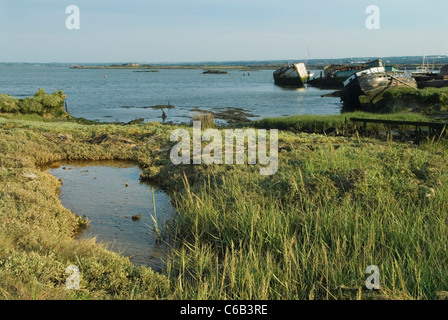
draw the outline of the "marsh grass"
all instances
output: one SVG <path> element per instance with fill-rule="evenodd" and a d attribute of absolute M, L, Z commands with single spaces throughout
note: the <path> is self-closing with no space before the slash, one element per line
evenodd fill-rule
<path fill-rule="evenodd" d="M 17 99 L 8 95 L 0 94 L 0 112 L 18 114 L 31 114 L 44 115 L 59 118 L 64 116 L 68 118 L 69 114 L 64 109 L 64 101 L 66 96 L 63 94 L 62 89 L 52 94 L 47 94 L 43 89 L 39 89 L 39 91 L 33 95 L 35 96 L 21 99 Z"/>
<path fill-rule="evenodd" d="M 191 125 L 194 121 L 198 121 L 201 122 L 201 128 L 207 129 L 208 128 L 214 128 L 215 126 L 215 121 L 214 117 L 211 112 L 205 112 L 207 111 L 202 112 L 196 111 L 193 115 L 191 121 Z"/>
<path fill-rule="evenodd" d="M 424 89 L 416 90 L 408 88 L 390 89 L 385 92 L 383 96 L 385 99 L 394 100 L 410 100 L 414 99 L 418 102 L 424 104 L 435 105 L 439 105 L 439 108 L 446 109 L 448 106 L 448 88 L 431 88 L 429 87 Z"/>
<path fill-rule="evenodd" d="M 249 126 L 258 128 L 287 130 L 295 132 L 319 133 L 324 134 L 327 130 L 332 129 L 341 133 L 350 134 L 355 132 L 358 128 L 356 123 L 350 121 L 350 118 L 358 118 L 379 119 L 388 120 L 411 121 L 429 121 L 431 120 L 425 115 L 414 113 L 375 114 L 363 112 L 351 112 L 335 115 L 324 115 L 320 116 L 312 115 L 301 115 L 285 117 L 267 118 L 251 122 Z M 369 124 L 369 130 L 379 132 L 391 129 L 387 126 L 382 124 Z M 412 126 L 405 126 L 401 129 L 412 129 Z"/>
<path fill-rule="evenodd" d="M 176 127 L 154 123 L 123 126 L 110 124 L 82 124 L 75 121 L 44 121 L 34 118 L 0 118 L 0 297 L 4 299 L 297 299 L 435 299 L 439 291 L 447 291 L 448 276 L 446 240 L 448 236 L 448 171 L 446 160 L 448 154 L 446 141 L 429 141 L 418 146 L 357 137 L 331 137 L 287 131 L 279 133 L 279 170 L 274 176 L 260 176 L 257 165 L 219 165 L 173 166 L 169 159 L 170 133 Z M 151 177 L 169 192 L 178 214 L 163 234 L 174 244 L 166 269 L 160 275 L 148 268 L 133 266 L 128 260 L 91 240 L 78 242 L 72 238 L 79 222 L 77 217 L 61 205 L 57 194 L 58 180 L 36 166 L 64 160 L 113 160 L 133 160 L 142 167 L 142 177 Z M 81 269 L 81 291 L 65 290 L 65 268 L 73 263 Z M 380 268 L 382 289 L 377 293 L 365 289 L 366 267 L 373 264 Z"/>
<path fill-rule="evenodd" d="M 283 154 L 279 172 L 274 177 L 264 178 L 244 169 L 235 168 L 222 175 L 197 177 L 193 186 L 184 178 L 185 192 L 176 195 L 177 208 L 180 214 L 176 220 L 176 233 L 184 243 L 175 255 L 170 271 L 182 298 L 227 299 L 370 299 L 375 298 L 408 299 L 435 299 L 436 292 L 447 290 L 448 267 L 443 263 L 448 255 L 446 244 L 448 211 L 446 197 L 447 170 L 444 156 L 431 153 L 440 146 L 431 145 L 421 149 L 393 144 L 345 142 L 345 144 L 320 137 L 314 139 L 315 152 L 311 152 L 303 143 L 306 137 L 292 137 L 290 155 Z M 365 268 L 371 264 L 378 265 L 381 271 L 382 291 L 373 293 L 363 287 L 366 279 Z M 355 296 L 344 288 L 355 288 Z"/>
<path fill-rule="evenodd" d="M 448 107 L 448 88 L 434 88 L 428 87 L 416 90 L 411 88 L 392 88 L 385 91 L 377 97 L 378 102 L 374 108 L 386 113 L 405 112 L 415 112 L 435 116 L 445 114 Z M 368 99 L 360 97 L 360 101 L 368 103 Z"/>

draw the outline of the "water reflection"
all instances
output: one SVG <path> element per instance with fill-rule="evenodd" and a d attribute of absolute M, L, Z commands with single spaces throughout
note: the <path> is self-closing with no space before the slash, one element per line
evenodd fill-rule
<path fill-rule="evenodd" d="M 157 244 L 154 232 L 155 220 L 159 229 L 162 230 L 164 225 L 175 213 L 166 194 L 154 186 L 141 182 L 139 178 L 140 169 L 133 162 L 121 161 L 96 161 L 92 162 L 70 162 L 60 163 L 60 167 L 50 169 L 51 174 L 62 180 L 60 199 L 63 205 L 72 211 L 82 216 L 86 215 L 90 222 L 90 227 L 81 234 L 80 238 L 91 237 L 96 237 L 99 242 L 111 244 L 111 249 L 129 257 L 132 262 L 137 265 L 146 265 L 159 270 L 163 265 L 161 259 L 166 253 L 166 247 L 162 244 Z M 154 210 L 152 187 L 154 192 L 155 205 L 156 213 Z M 132 218 L 140 214 L 140 219 Z"/>

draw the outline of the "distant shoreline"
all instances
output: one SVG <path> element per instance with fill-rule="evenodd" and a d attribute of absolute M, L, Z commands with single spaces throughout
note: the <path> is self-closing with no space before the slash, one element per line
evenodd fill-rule
<path fill-rule="evenodd" d="M 223 69 L 228 70 L 275 70 L 282 67 L 283 65 L 272 64 L 272 65 L 200 65 L 158 65 L 126 66 L 117 66 L 113 65 L 107 66 L 81 66 L 83 65 L 71 66 L 68 68 L 72 69 L 103 69 L 144 70 L 179 69 L 199 69 L 210 70 L 210 71 Z M 415 63 L 406 63 L 402 64 L 396 63 L 390 63 L 387 65 L 393 66 L 401 70 L 407 69 L 411 70 L 421 66 L 421 64 Z M 307 67 L 308 70 L 319 70 L 323 69 L 328 64 L 308 64 Z M 445 65 L 445 63 L 437 63 L 429 65 L 436 70 L 441 67 Z"/>
<path fill-rule="evenodd" d="M 448 55 L 429 55 L 427 56 L 388 56 L 328 58 L 320 58 L 310 59 L 298 58 L 267 60 L 250 60 L 228 61 L 168 62 L 157 62 L 153 63 L 143 62 L 122 62 L 118 61 L 112 62 L 78 62 L 74 61 L 62 62 L 51 62 L 47 63 L 43 62 L 0 62 L 0 67 L 11 66 L 44 66 L 53 66 L 81 69 L 129 69 L 133 70 L 170 69 L 217 69 L 236 70 L 240 69 L 249 70 L 268 70 L 277 69 L 283 66 L 287 63 L 298 62 L 304 62 L 308 70 L 316 70 L 323 69 L 325 65 L 338 64 L 355 64 L 364 63 L 369 60 L 382 59 L 385 64 L 389 66 L 393 66 L 399 69 L 414 69 L 417 67 L 421 67 L 424 61 L 427 66 L 436 69 L 444 65 L 448 64 Z"/>
<path fill-rule="evenodd" d="M 171 69 L 200 69 L 215 70 L 222 69 L 251 70 L 271 70 L 276 69 L 280 67 L 279 65 L 262 65 L 258 66 L 242 65 L 238 66 L 224 65 L 216 65 L 212 66 L 206 65 L 162 65 L 140 66 L 113 66 L 115 65 L 107 66 L 86 66 L 78 65 L 69 67 L 71 69 L 120 69 L 143 70 Z"/>

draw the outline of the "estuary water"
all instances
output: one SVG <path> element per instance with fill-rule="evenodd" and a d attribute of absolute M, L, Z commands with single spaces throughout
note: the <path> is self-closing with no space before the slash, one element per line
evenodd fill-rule
<path fill-rule="evenodd" d="M 307 114 L 327 115 L 340 113 L 341 106 L 339 98 L 322 98 L 321 96 L 332 91 L 309 87 L 299 89 L 283 88 L 275 85 L 272 76 L 273 70 L 226 70 L 229 74 L 203 74 L 203 69 L 160 69 L 155 72 L 137 72 L 133 69 L 71 69 L 67 66 L 43 65 L 24 65 L 14 66 L 0 65 L 0 93 L 7 94 L 19 98 L 31 96 L 42 87 L 48 94 L 61 89 L 67 96 L 66 100 L 69 112 L 74 116 L 102 122 L 127 122 L 140 118 L 149 121 L 162 121 L 162 111 L 149 108 L 155 105 L 170 104 L 176 107 L 165 111 L 167 116 L 166 120 L 174 123 L 189 122 L 195 110 L 213 111 L 231 108 L 242 109 L 251 115 L 249 119 Z"/>

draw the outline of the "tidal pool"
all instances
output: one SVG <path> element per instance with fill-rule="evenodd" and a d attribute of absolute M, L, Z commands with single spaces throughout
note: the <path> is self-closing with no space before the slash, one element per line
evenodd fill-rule
<path fill-rule="evenodd" d="M 166 223 L 174 216 L 175 212 L 170 203 L 169 197 L 155 186 L 140 181 L 140 169 L 133 162 L 115 161 L 81 161 L 60 162 L 58 168 L 51 168 L 50 172 L 63 182 L 60 191 L 60 198 L 63 205 L 80 216 L 86 216 L 89 221 L 89 228 L 83 231 L 78 238 L 87 238 L 96 237 L 98 242 L 107 243 L 110 249 L 130 258 L 131 262 L 136 265 L 145 265 L 157 270 L 163 267 L 163 259 L 167 253 L 166 245 L 156 242 L 156 235 L 154 231 L 156 227 L 161 231 Z M 134 216 L 139 215 L 139 220 Z"/>

